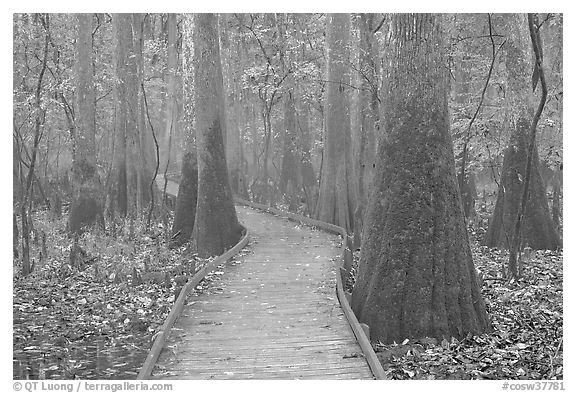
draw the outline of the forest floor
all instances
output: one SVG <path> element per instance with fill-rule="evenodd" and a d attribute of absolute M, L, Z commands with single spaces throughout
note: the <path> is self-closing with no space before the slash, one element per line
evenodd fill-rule
<path fill-rule="evenodd" d="M 502 278 L 502 267 L 507 266 L 508 252 L 485 247 L 480 244 L 485 231 L 483 228 L 475 229 L 470 228 L 469 232 L 475 266 L 482 281 L 482 291 L 494 331 L 478 336 L 469 335 L 463 339 L 439 340 L 428 338 L 389 345 L 373 342 L 377 354 L 390 379 L 563 379 L 563 251 L 533 251 L 523 256 L 524 274 L 517 282 Z"/>
<path fill-rule="evenodd" d="M 161 224 L 155 224 L 148 233 L 137 223 L 131 227 L 128 223 L 116 229 L 115 234 L 99 232 L 86 233 L 80 239 L 79 244 L 82 250 L 74 266 L 70 262 L 71 240 L 65 232 L 65 219 L 50 219 L 47 212 L 38 212 L 34 218 L 35 227 L 31 244 L 31 258 L 37 262 L 34 272 L 23 278 L 20 273 L 21 266 L 14 265 L 13 290 L 13 377 L 19 379 L 36 378 L 133 379 L 147 356 L 155 332 L 163 323 L 186 278 L 209 261 L 200 259 L 186 252 L 185 248 L 169 249 L 163 240 L 165 231 Z M 47 236 L 46 246 L 42 246 L 42 232 Z M 41 252 L 46 254 L 39 263 Z"/>
<path fill-rule="evenodd" d="M 13 289 L 13 375 L 15 379 L 39 378 L 58 379 L 131 379 L 135 377 L 146 356 L 156 330 L 161 326 L 186 278 L 207 262 L 187 252 L 185 248 L 169 249 L 164 241 L 166 229 L 157 223 L 146 233 L 142 225 L 127 223 L 114 231 L 86 233 L 79 241 L 83 251 L 73 267 L 70 262 L 71 239 L 65 233 L 65 219 L 51 219 L 48 212 L 41 211 L 34 216 L 35 229 L 31 244 L 31 258 L 37 261 L 34 273 L 23 278 L 20 273 L 21 266 L 14 264 Z M 523 277 L 517 281 L 502 280 L 502 266 L 507 262 L 507 253 L 479 245 L 484 229 L 470 230 L 475 264 L 483 279 L 482 289 L 493 327 L 492 333 L 452 341 L 430 339 L 407 341 L 393 345 L 373 344 L 384 367 L 391 379 L 563 379 L 563 293 L 562 252 L 536 251 L 524 257 L 525 268 Z M 206 279 L 211 280 L 223 272 L 215 272 Z M 42 233 L 48 239 L 43 246 Z"/>

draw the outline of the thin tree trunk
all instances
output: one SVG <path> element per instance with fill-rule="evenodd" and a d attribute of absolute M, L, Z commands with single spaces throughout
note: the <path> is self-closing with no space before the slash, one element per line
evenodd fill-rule
<path fill-rule="evenodd" d="M 32 192 L 32 185 L 39 143 L 42 137 L 42 126 L 44 122 L 44 110 L 42 107 L 42 85 L 45 72 L 47 68 L 48 47 L 49 39 L 49 15 L 45 14 L 42 22 L 45 32 L 45 39 L 43 53 L 42 63 L 35 91 L 35 97 L 34 106 L 36 113 L 33 145 L 30 163 L 27 174 L 20 207 L 22 240 L 22 274 L 26 275 L 32 272 L 33 267 L 30 263 L 30 232 L 28 210 Z"/>
<path fill-rule="evenodd" d="M 535 150 L 537 126 L 545 105 L 548 93 L 546 81 L 543 67 L 542 50 L 542 43 L 536 25 L 538 21 L 534 14 L 528 14 L 528 25 L 533 49 L 535 56 L 536 66 L 535 71 L 538 76 L 541 88 L 541 98 L 536 112 L 533 117 L 529 133 L 529 143 L 527 153 L 526 166 L 524 172 L 524 181 L 521 199 L 520 200 L 520 208 L 518 212 L 514 228 L 512 243 L 509 254 L 508 270 L 516 278 L 521 275 L 522 267 L 519 263 L 518 259 L 518 255 L 521 251 L 521 231 L 522 223 L 526 210 L 530 188 L 531 176 L 533 163 L 536 170 L 538 162 L 532 162 Z M 537 88 L 537 84 L 533 83 L 533 89 Z"/>

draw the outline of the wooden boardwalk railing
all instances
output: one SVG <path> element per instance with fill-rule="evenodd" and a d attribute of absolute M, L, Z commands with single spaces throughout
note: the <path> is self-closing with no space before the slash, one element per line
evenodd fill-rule
<path fill-rule="evenodd" d="M 339 237 L 285 219 L 238 205 L 237 210 L 240 221 L 249 229 L 252 241 L 249 254 L 236 257 L 234 262 L 227 264 L 222 273 L 209 283 L 203 283 L 203 291 L 197 296 L 188 296 L 170 336 L 162 345 L 163 349 L 158 359 L 148 366 L 148 374 L 141 372 L 140 378 L 205 379 L 363 379 L 384 378 L 384 373 L 370 346 L 368 339 L 351 313 L 343 291 L 340 267 L 342 255 L 338 248 Z M 326 223 L 328 229 L 338 233 L 337 227 Z"/>

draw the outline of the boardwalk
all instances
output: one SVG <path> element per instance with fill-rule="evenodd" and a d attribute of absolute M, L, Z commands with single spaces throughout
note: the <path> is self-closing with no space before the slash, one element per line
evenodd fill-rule
<path fill-rule="evenodd" d="M 175 181 L 168 180 L 166 183 L 166 193 L 172 197 L 176 198 L 178 191 L 178 183 L 174 182 Z M 165 180 L 163 174 L 157 174 L 156 178 L 156 182 L 158 187 L 161 191 L 164 190 L 164 184 Z"/>
<path fill-rule="evenodd" d="M 153 372 L 153 378 L 202 379 L 371 379 L 372 375 L 352 332 L 340 308 L 335 292 L 335 267 L 332 261 L 339 253 L 336 236 L 297 225 L 296 223 L 248 208 L 237 206 L 239 219 L 252 232 L 248 253 L 227 264 L 223 274 L 217 275 L 199 295 L 191 294 L 180 318 L 176 324 Z"/>

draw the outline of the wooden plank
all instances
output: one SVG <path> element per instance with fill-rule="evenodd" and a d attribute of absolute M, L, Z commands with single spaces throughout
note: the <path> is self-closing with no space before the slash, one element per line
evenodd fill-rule
<path fill-rule="evenodd" d="M 209 334 L 228 335 L 235 336 L 240 338 L 242 333 L 259 332 L 271 332 L 269 333 L 288 331 L 295 333 L 299 333 L 306 331 L 310 334 L 316 333 L 321 334 L 327 331 L 344 331 L 344 334 L 354 335 L 345 324 L 337 324 L 325 321 L 318 321 L 320 326 L 314 320 L 308 323 L 293 321 L 276 321 L 272 324 L 269 323 L 264 326 L 256 327 L 252 324 L 237 322 L 232 322 L 225 325 L 218 325 L 218 331 L 206 328 L 206 325 L 190 324 L 182 324 L 181 326 L 187 329 L 192 334 L 204 335 Z M 345 322 L 345 317 L 342 315 L 342 321 Z"/>
<path fill-rule="evenodd" d="M 345 375 L 341 374 L 337 375 L 312 376 L 308 376 L 284 374 L 272 375 L 266 376 L 265 380 L 359 380 L 368 379 L 368 377 L 356 374 L 349 374 Z M 171 378 L 187 380 L 261 380 L 265 378 L 259 376 L 223 376 L 217 377 L 212 375 L 210 376 L 189 376 L 171 375 L 167 373 L 161 378 Z"/>
<path fill-rule="evenodd" d="M 214 375 L 232 373 L 238 376 L 244 375 L 247 376 L 259 376 L 264 379 L 271 374 L 281 374 L 288 375 L 292 374 L 305 375 L 317 375 L 319 376 L 328 375 L 351 374 L 362 375 L 371 379 L 372 376 L 370 370 L 364 363 L 352 365 L 340 365 L 331 366 L 323 365 L 312 365 L 305 368 L 298 366 L 283 365 L 275 366 L 248 366 L 241 368 L 230 367 L 227 365 L 216 365 L 211 368 L 195 368 L 187 364 L 172 366 L 169 370 L 176 372 L 181 375 L 197 375 L 199 376 L 207 374 Z"/>
<path fill-rule="evenodd" d="M 253 299 L 242 299 L 241 304 L 246 308 L 254 306 L 277 305 L 284 306 L 301 305 L 305 306 L 318 304 L 323 305 L 328 304 L 333 305 L 333 297 L 319 300 L 315 294 L 311 294 L 307 296 L 290 297 L 279 294 L 277 296 L 273 296 L 273 294 L 267 294 L 267 300 Z M 197 300 L 188 299 L 187 304 L 191 307 L 203 307 L 207 305 L 218 304 L 228 304 L 230 303 L 224 300 L 240 296 L 242 294 L 226 294 L 222 293 L 220 299 L 211 301 L 199 299 Z"/>
<path fill-rule="evenodd" d="M 262 334 L 250 336 L 242 336 L 241 340 L 255 341 L 264 338 L 268 341 L 279 342 L 292 342 L 296 343 L 300 342 L 311 341 L 321 342 L 326 341 L 341 339 L 342 336 L 336 332 L 328 335 L 315 335 L 311 338 L 309 334 L 300 334 L 289 332 L 283 335 L 276 334 L 274 335 L 268 335 Z M 203 336 L 196 334 L 187 338 L 189 342 L 197 342 L 200 344 L 205 341 L 212 342 L 217 341 L 224 344 L 227 343 L 236 343 L 240 338 L 231 336 L 214 337 L 214 335 L 209 335 Z"/>
<path fill-rule="evenodd" d="M 309 355 L 314 354 L 321 354 L 325 352 L 339 352 L 343 355 L 354 353 L 360 353 L 360 349 L 355 346 L 351 343 L 345 346 L 339 345 L 320 345 L 307 345 L 303 343 L 302 344 L 271 347 L 261 347 L 257 348 L 235 347 L 216 346 L 190 347 L 184 348 L 176 347 L 181 354 L 180 358 L 188 358 L 192 359 L 193 356 L 210 356 L 210 354 L 215 354 L 220 355 L 225 354 L 246 352 L 255 356 L 257 355 L 262 356 L 266 355 L 275 356 L 279 356 L 286 353 L 296 353 Z"/>
<path fill-rule="evenodd" d="M 283 340 L 271 342 L 267 340 L 253 341 L 242 340 L 234 343 L 234 350 L 245 350 L 262 351 L 282 349 L 286 348 L 293 349 L 297 349 L 314 347 L 319 348 L 331 348 L 329 347 L 341 348 L 347 345 L 354 346 L 355 342 L 353 339 L 343 338 L 342 339 L 318 341 L 304 341 L 296 342 L 288 340 L 288 341 Z M 222 348 L 228 350 L 230 347 L 230 342 L 226 342 L 222 343 L 217 340 L 211 341 L 204 341 L 201 346 L 199 342 L 195 340 L 184 341 L 190 343 L 192 342 L 196 344 L 196 349 L 201 350 L 208 350 Z"/>
<path fill-rule="evenodd" d="M 271 365 L 255 365 L 245 364 L 240 367 L 228 364 L 212 365 L 201 365 L 179 364 L 172 368 L 178 370 L 188 371 L 196 373 L 220 373 L 223 371 L 238 373 L 260 374 L 286 372 L 313 373 L 317 375 L 350 373 L 351 371 L 366 372 L 366 368 L 364 364 L 357 365 L 343 364 L 325 364 L 318 363 L 316 364 L 292 365 L 287 364 Z"/>
<path fill-rule="evenodd" d="M 307 359 L 330 359 L 334 357 L 354 356 L 356 354 L 361 354 L 359 347 L 348 347 L 346 348 L 326 348 L 321 350 L 317 348 L 306 348 L 296 351 L 287 351 L 284 349 L 273 351 L 258 351 L 258 358 L 262 361 L 273 361 L 286 358 Z M 161 355 L 163 360 L 161 365 L 165 365 L 173 361 L 197 361 L 205 359 L 218 359 L 232 357 L 239 359 L 254 360 L 256 352 L 237 352 L 233 348 L 207 351 L 177 348 L 178 352 L 175 357 L 173 348 L 165 348 Z"/>
<path fill-rule="evenodd" d="M 293 358 L 301 360 L 326 359 L 342 359 L 346 356 L 355 356 L 361 353 L 360 348 L 356 346 L 350 346 L 344 347 L 340 346 L 334 347 L 322 347 L 318 346 L 314 347 L 310 347 L 299 348 L 271 348 L 260 350 L 254 350 L 248 351 L 244 349 L 240 350 L 232 347 L 224 348 L 212 348 L 208 349 L 196 348 L 184 349 L 178 346 L 178 354 L 175 358 L 170 350 L 166 350 L 166 357 L 180 361 L 200 361 L 210 359 L 214 359 L 231 358 L 249 360 L 260 359 L 260 361 L 266 361 L 270 360 L 275 361 L 286 358 Z M 165 363 L 169 363 L 169 359 L 165 359 Z"/>
<path fill-rule="evenodd" d="M 304 359 L 296 357 L 289 357 L 277 359 L 270 358 L 258 359 L 256 364 L 260 366 L 284 366 L 286 365 L 294 367 L 312 365 L 341 364 L 347 364 L 351 367 L 357 364 L 365 368 L 365 360 L 359 357 L 354 357 L 344 358 L 340 355 L 336 356 L 324 356 L 318 359 Z M 227 356 L 222 358 L 190 359 L 174 360 L 172 364 L 184 365 L 189 368 L 193 369 L 216 365 L 237 366 L 243 366 L 250 365 L 252 368 L 254 359 L 245 357 L 244 358 Z"/>
<path fill-rule="evenodd" d="M 258 337 L 263 339 L 272 340 L 276 337 L 289 335 L 302 336 L 303 334 L 312 335 L 316 334 L 320 336 L 328 332 L 334 332 L 342 337 L 341 331 L 349 329 L 348 325 L 332 325 L 328 327 L 320 328 L 314 325 L 287 326 L 279 324 L 277 326 L 273 326 L 266 329 L 248 329 L 240 325 L 235 328 L 224 330 L 220 330 L 216 333 L 212 330 L 205 329 L 201 330 L 198 327 L 193 329 L 193 333 L 182 334 L 178 333 L 172 333 L 175 340 L 177 339 L 181 341 L 188 337 L 196 337 L 202 339 L 214 339 L 218 337 L 223 337 L 227 336 L 241 338 L 245 337 L 249 339 L 251 338 Z M 354 335 L 350 330 L 349 334 Z"/>
<path fill-rule="evenodd" d="M 236 372 L 223 370 L 199 372 L 192 370 L 176 370 L 179 378 L 206 379 L 267 379 L 271 378 L 292 379 L 306 377 L 317 379 L 325 379 L 329 376 L 344 377 L 344 379 L 359 378 L 371 378 L 370 371 L 365 369 L 356 369 L 345 372 L 341 370 L 332 371 L 326 370 L 289 370 L 279 371 L 271 370 L 268 372 L 256 371 L 258 372 Z"/>
<path fill-rule="evenodd" d="M 269 307 L 261 306 L 263 308 L 249 307 L 243 307 L 235 309 L 222 307 L 222 309 L 218 311 L 218 304 L 216 304 L 207 309 L 203 309 L 197 308 L 190 310 L 190 315 L 194 314 L 197 318 L 208 318 L 211 316 L 222 316 L 224 321 L 232 317 L 235 319 L 235 315 L 241 315 L 245 318 L 265 318 L 270 319 L 272 313 L 280 313 L 284 316 L 288 317 L 297 316 L 301 318 L 314 318 L 318 316 L 322 316 L 326 313 L 330 313 L 336 306 L 328 304 L 319 306 L 310 306 L 301 308 L 293 307 L 279 307 L 272 304 Z"/>

